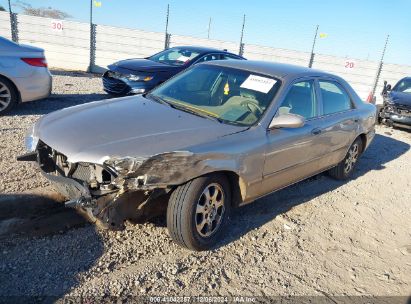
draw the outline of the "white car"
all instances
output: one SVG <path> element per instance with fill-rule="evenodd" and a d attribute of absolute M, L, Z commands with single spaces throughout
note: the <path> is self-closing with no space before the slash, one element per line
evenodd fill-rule
<path fill-rule="evenodd" d="M 31 46 L 17 44 L 0 36 L 0 115 L 5 113 L 11 109 L 17 104 L 21 102 L 31 101 L 41 99 L 50 95 L 52 86 L 52 77 L 48 69 L 46 60 L 43 49 Z"/>

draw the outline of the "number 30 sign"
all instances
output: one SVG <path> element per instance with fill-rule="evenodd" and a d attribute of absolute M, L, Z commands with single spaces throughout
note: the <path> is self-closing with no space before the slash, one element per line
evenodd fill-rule
<path fill-rule="evenodd" d="M 63 31 L 63 22 L 60 20 L 53 20 L 51 23 L 51 29 L 54 31 Z"/>

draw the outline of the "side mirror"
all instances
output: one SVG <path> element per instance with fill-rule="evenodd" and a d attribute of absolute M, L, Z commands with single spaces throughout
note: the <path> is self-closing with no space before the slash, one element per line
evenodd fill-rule
<path fill-rule="evenodd" d="M 386 90 L 387 92 L 392 90 L 392 87 L 389 83 L 386 88 Z"/>
<path fill-rule="evenodd" d="M 302 116 L 294 114 L 282 114 L 278 116 L 273 118 L 269 126 L 269 129 L 280 128 L 298 128 L 303 127 L 305 123 L 305 119 Z"/>

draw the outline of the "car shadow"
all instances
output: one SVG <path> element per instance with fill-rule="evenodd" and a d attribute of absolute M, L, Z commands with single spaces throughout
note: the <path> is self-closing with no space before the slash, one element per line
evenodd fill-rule
<path fill-rule="evenodd" d="M 85 272 L 92 267 L 104 252 L 104 245 L 100 235 L 96 231 L 94 226 L 90 225 L 72 209 L 65 208 L 61 198 L 43 194 L 0 194 L 0 280 L 1 284 L 0 293 L 0 299 L 5 299 L 9 302 L 16 302 L 27 300 L 34 301 L 36 297 L 47 296 L 47 302 L 54 302 L 49 296 L 58 298 L 68 293 L 71 288 L 78 285 L 77 277 L 79 273 Z"/>
<path fill-rule="evenodd" d="M 73 106 L 106 99 L 113 98 L 112 96 L 105 93 L 93 93 L 91 94 L 53 94 L 49 97 L 45 99 L 34 101 L 22 103 L 15 107 L 9 112 L 3 115 L 5 116 L 9 116 L 40 115 L 44 115 L 54 111 Z"/>
<path fill-rule="evenodd" d="M 294 207 L 308 202 L 318 196 L 334 190 L 348 182 L 346 181 L 339 181 L 328 177 L 326 173 L 322 173 L 313 177 L 281 190 L 258 200 L 251 204 L 235 209 L 231 215 L 229 232 L 217 246 L 217 248 L 224 246 L 240 238 L 249 232 L 264 225 L 278 216 L 285 213 Z M 399 157 L 405 153 L 410 149 L 410 145 L 401 141 L 392 138 L 388 136 L 377 134 L 370 146 L 360 159 L 358 163 L 352 179 L 356 179 L 370 171 L 375 170 L 383 170 L 387 163 Z"/>

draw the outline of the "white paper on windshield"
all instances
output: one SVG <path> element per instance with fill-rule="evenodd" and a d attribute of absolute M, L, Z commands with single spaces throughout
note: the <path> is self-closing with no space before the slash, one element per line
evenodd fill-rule
<path fill-rule="evenodd" d="M 272 87 L 276 84 L 277 81 L 273 79 L 265 77 L 263 77 L 255 75 L 250 75 L 241 85 L 240 87 L 264 93 L 268 93 Z"/>
<path fill-rule="evenodd" d="M 177 61 L 185 62 L 190 59 L 190 57 L 182 56 L 181 56 L 177 58 Z"/>

